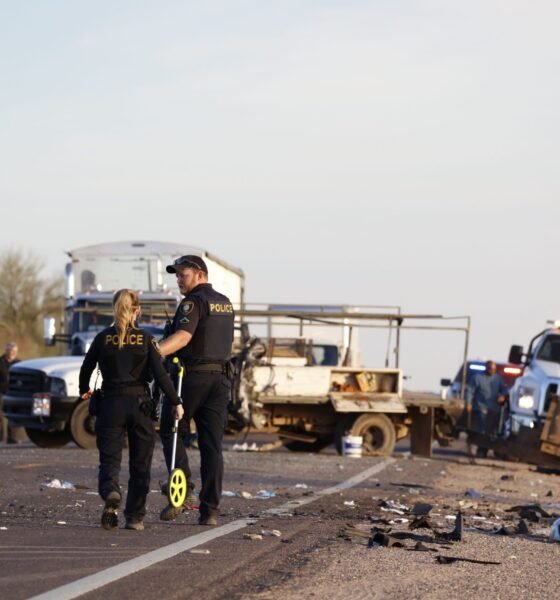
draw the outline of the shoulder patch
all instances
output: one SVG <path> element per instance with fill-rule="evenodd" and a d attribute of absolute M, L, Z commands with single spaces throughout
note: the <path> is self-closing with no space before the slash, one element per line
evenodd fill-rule
<path fill-rule="evenodd" d="M 186 317 L 182 317 L 179 322 L 181 323 L 185 323 L 185 324 L 190 322 L 190 320 Z"/>
<path fill-rule="evenodd" d="M 192 301 L 184 301 L 181 305 L 181 306 L 180 310 L 183 315 L 187 315 L 191 313 L 194 308 L 194 302 Z"/>
<path fill-rule="evenodd" d="M 161 351 L 158 343 L 154 336 L 151 339 L 151 343 L 155 349 L 160 355 L 161 353 Z"/>

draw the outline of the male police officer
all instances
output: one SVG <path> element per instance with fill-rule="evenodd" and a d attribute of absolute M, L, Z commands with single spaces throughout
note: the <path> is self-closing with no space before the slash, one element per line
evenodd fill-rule
<path fill-rule="evenodd" d="M 176 354 L 186 367 L 181 393 L 186 414 L 180 424 L 180 433 L 177 437 L 176 466 L 184 471 L 188 481 L 187 505 L 195 502 L 188 460 L 182 438 L 188 430 L 189 419 L 193 418 L 196 424 L 201 458 L 201 480 L 199 525 L 216 525 L 219 502 L 221 497 L 223 472 L 222 439 L 231 393 L 231 382 L 228 375 L 228 367 L 232 349 L 234 316 L 232 304 L 228 298 L 214 290 L 208 280 L 208 270 L 203 258 L 193 255 L 187 255 L 179 258 L 166 268 L 167 272 L 176 274 L 179 290 L 184 296 L 174 316 L 171 335 L 160 343 L 160 352 L 165 356 Z M 173 436 L 172 429 L 174 420 L 171 406 L 167 401 L 163 403 L 160 430 L 167 467 L 170 468 Z M 163 520 L 173 520 L 184 510 L 168 505 L 159 516 Z"/>

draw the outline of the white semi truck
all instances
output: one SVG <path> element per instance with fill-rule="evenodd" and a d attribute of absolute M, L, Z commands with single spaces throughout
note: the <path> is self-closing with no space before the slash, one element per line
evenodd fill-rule
<path fill-rule="evenodd" d="M 174 275 L 166 274 L 165 266 L 181 255 L 194 254 L 203 257 L 208 267 L 210 280 L 217 289 L 228 296 L 236 308 L 243 304 L 244 276 L 242 271 L 202 249 L 176 243 L 141 241 L 98 244 L 68 251 L 69 261 L 64 270 L 65 301 L 62 331 L 57 333 L 55 318 L 45 318 L 45 341 L 47 345 L 63 343 L 66 355 L 28 360 L 17 363 L 10 371 L 9 388 L 4 398 L 4 413 L 13 426 L 23 426 L 31 441 L 42 447 L 63 446 L 72 439 L 83 448 L 95 448 L 94 419 L 88 415 L 87 404 L 79 399 L 78 377 L 83 358 L 96 334 L 112 323 L 112 298 L 115 290 L 126 287 L 140 291 L 143 317 L 142 325 L 160 338 L 167 315 L 172 316 L 180 299 Z"/>

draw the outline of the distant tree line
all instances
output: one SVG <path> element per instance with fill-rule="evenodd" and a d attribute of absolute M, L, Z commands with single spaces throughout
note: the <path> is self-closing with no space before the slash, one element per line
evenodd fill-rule
<path fill-rule="evenodd" d="M 45 275 L 45 261 L 32 252 L 18 249 L 10 249 L 0 252 L 0 355 L 8 339 L 18 342 L 20 358 L 26 358 L 58 353 L 61 349 L 46 348 L 43 343 L 43 316 L 52 316 L 60 320 L 63 314 L 63 277 L 54 277 Z"/>

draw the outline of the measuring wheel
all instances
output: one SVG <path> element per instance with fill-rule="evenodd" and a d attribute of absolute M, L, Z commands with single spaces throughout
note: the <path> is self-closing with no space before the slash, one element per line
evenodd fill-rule
<path fill-rule="evenodd" d="M 181 507 L 185 502 L 187 491 L 187 480 L 184 472 L 181 468 L 176 468 L 171 473 L 169 479 L 167 493 L 169 503 L 176 508 Z"/>

